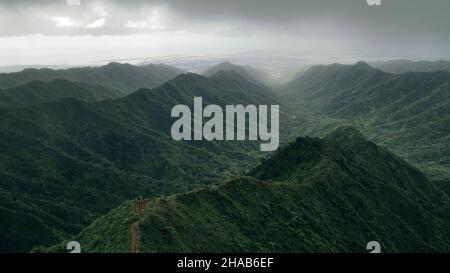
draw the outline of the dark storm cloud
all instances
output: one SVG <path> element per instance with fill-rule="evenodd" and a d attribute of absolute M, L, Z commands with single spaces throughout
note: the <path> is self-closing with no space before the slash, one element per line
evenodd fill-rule
<path fill-rule="evenodd" d="M 0 8 L 1 16 L 0 35 L 21 35 L 33 33 L 56 34 L 66 33 L 71 34 L 89 33 L 100 34 L 104 32 L 108 34 L 132 32 L 131 28 L 124 28 L 127 22 L 132 21 L 137 24 L 153 15 L 149 12 L 150 8 L 162 8 L 167 12 L 161 16 L 171 16 L 167 27 L 178 29 L 198 27 L 202 24 L 230 24 L 238 27 L 243 31 L 257 27 L 265 28 L 269 31 L 294 31 L 298 28 L 312 27 L 323 22 L 327 25 L 337 24 L 342 27 L 341 31 L 346 33 L 346 27 L 365 32 L 383 36 L 398 36 L 419 35 L 424 37 L 441 39 L 450 36 L 450 20 L 448 14 L 450 10 L 450 0 L 434 0 L 430 1 L 416 0 L 384 0 L 384 7 L 368 7 L 365 0 L 223 0 L 114 0 L 81 0 L 82 4 L 78 7 L 68 6 L 65 0 L 16 0 L 14 1 L 0 1 Z M 95 7 L 102 7 L 108 14 L 104 16 L 106 21 L 101 30 L 82 28 L 102 16 L 94 11 Z M 49 20 L 51 16 L 73 18 L 73 26 L 68 22 L 66 28 L 61 30 L 61 22 Z M 142 23 L 140 31 L 147 31 Z"/>
<path fill-rule="evenodd" d="M 343 28 L 342 32 L 349 32 L 357 30 L 375 38 L 381 38 L 386 37 L 390 38 L 399 37 L 409 38 L 416 36 L 427 38 L 446 39 L 450 37 L 450 0 L 384 0 L 384 7 L 369 7 L 364 0 L 232 0 L 222 1 L 200 0 L 163 0 L 145 1 L 141 0 L 129 1 L 113 1 L 124 8 L 144 6 L 149 3 L 158 6 L 166 6 L 175 13 L 195 21 L 214 22 L 220 21 L 236 22 L 244 27 L 248 25 L 252 26 L 257 25 L 277 31 L 289 31 L 294 32 L 299 27 L 309 27 L 314 28 L 316 24 L 324 23 L 331 26 L 336 24 Z"/>
<path fill-rule="evenodd" d="M 64 35 L 78 36 L 83 35 L 111 35 L 120 36 L 139 33 L 170 33 L 174 31 L 230 37 L 235 37 L 237 42 L 258 37 L 269 46 L 278 50 L 291 47 L 300 50 L 311 48 L 317 51 L 324 49 L 343 53 L 343 49 L 364 55 L 364 51 L 398 56 L 402 53 L 424 55 L 449 56 L 448 49 L 450 42 L 450 0 L 384 0 L 384 5 L 380 7 L 367 6 L 366 0 L 147 0 L 81 0 L 81 6 L 68 5 L 66 0 L 22 0 L 6 1 L 0 0 L 0 37 L 23 36 L 41 34 L 45 36 Z"/>

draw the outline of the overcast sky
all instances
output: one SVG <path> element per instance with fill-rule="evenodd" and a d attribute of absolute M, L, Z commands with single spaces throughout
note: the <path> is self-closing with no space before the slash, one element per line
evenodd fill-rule
<path fill-rule="evenodd" d="M 371 58 L 450 59 L 450 0 L 383 0 L 383 6 L 377 7 L 368 6 L 365 0 L 175 0 L 13 0 L 0 0 L 0 65 L 53 64 L 84 64 L 113 59 L 139 58 L 172 55 L 216 55 L 256 51 L 322 58 L 354 55 L 358 59 Z"/>

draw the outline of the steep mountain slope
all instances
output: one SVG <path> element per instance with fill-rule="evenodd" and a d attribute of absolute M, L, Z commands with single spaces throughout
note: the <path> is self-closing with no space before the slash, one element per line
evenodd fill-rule
<path fill-rule="evenodd" d="M 240 74 L 244 77 L 249 80 L 253 80 L 254 81 L 268 86 L 271 85 L 271 76 L 268 74 L 251 66 L 236 65 L 229 62 L 224 62 L 216 65 L 206 70 L 203 75 L 210 77 L 220 72 L 221 71 L 228 72 L 232 71 L 236 72 Z"/>
<path fill-rule="evenodd" d="M 250 173 L 251 177 L 239 178 L 183 194 L 125 203 L 121 206 L 100 218 L 74 238 L 81 243 L 84 252 L 128 252 L 135 246 L 139 252 L 365 252 L 366 243 L 373 240 L 381 241 L 384 252 L 419 252 L 449 251 L 450 235 L 449 197 L 427 180 L 423 174 L 386 150 L 368 141 L 358 132 L 351 128 L 345 127 L 338 129 L 323 139 L 300 138 L 276 154 Z M 137 242 L 131 246 L 133 229 L 137 232 Z M 62 244 L 45 251 L 64 251 Z"/>
<path fill-rule="evenodd" d="M 192 105 L 194 96 L 204 96 L 205 103 L 228 104 L 277 104 L 276 100 L 267 90 L 235 73 L 230 72 L 208 78 L 193 74 L 182 75 L 153 90 L 142 89 L 124 98 L 92 103 L 82 102 L 73 98 L 25 107 L 0 109 L 0 208 L 19 217 L 26 214 L 42 224 L 41 228 L 51 232 L 23 238 L 13 231 L 21 226 L 4 228 L 12 224 L 5 218 L 0 218 L 0 229 L 13 232 L 0 237 L 3 250 L 26 251 L 34 245 L 51 241 L 56 237 L 63 238 L 75 233 L 92 220 L 125 200 L 143 196 L 149 197 L 188 190 L 234 173 L 242 172 L 254 165 L 257 159 L 263 155 L 259 150 L 259 143 L 243 141 L 236 142 L 174 141 L 170 135 L 170 128 L 175 119 L 170 116 L 171 108 L 178 104 Z M 15 240 L 24 240 L 20 248 Z"/>
<path fill-rule="evenodd" d="M 72 68 L 63 70 L 41 69 L 26 69 L 20 72 L 0 74 L 0 89 L 15 87 L 25 84 L 29 82 L 38 80 L 43 81 L 51 81 L 57 79 L 64 79 L 76 82 L 81 82 L 102 85 L 111 89 L 120 90 L 124 96 L 140 88 L 153 88 L 158 86 L 182 73 L 181 71 L 176 68 L 165 65 L 158 65 L 152 64 L 144 66 L 136 66 L 128 64 L 114 63 L 109 63 L 108 65 L 97 67 L 90 67 Z"/>
<path fill-rule="evenodd" d="M 421 61 L 399 60 L 390 60 L 392 61 L 387 61 L 371 62 L 370 65 L 376 68 L 386 72 L 396 74 L 400 74 L 408 72 L 427 72 L 446 71 L 450 71 L 450 61 L 443 60 L 435 61 Z"/>
<path fill-rule="evenodd" d="M 306 99 L 310 102 L 316 102 L 322 104 L 334 104 L 335 100 L 339 98 L 346 97 L 353 94 L 357 94 L 362 90 L 370 88 L 374 85 L 384 82 L 391 79 L 392 75 L 374 69 L 364 62 L 359 62 L 354 65 L 345 65 L 337 64 L 313 66 L 304 74 L 297 79 L 289 83 L 284 86 L 285 94 L 291 98 L 298 98 L 304 100 Z"/>
<path fill-rule="evenodd" d="M 400 75 L 388 74 L 372 68 L 363 62 L 353 65 L 334 65 L 313 67 L 304 75 L 284 88 L 284 101 L 297 115 L 305 120 L 309 120 L 298 128 L 298 132 L 307 131 L 311 134 L 322 134 L 338 124 L 352 124 L 364 132 L 371 139 L 378 143 L 388 147 L 418 166 L 434 179 L 450 181 L 450 168 L 449 159 L 450 143 L 449 139 L 450 131 L 450 72 L 442 71 L 426 73 L 412 72 Z"/>
<path fill-rule="evenodd" d="M 121 91 L 98 85 L 83 83 L 77 83 L 61 79 L 57 79 L 50 82 L 34 81 L 21 86 L 2 90 L 0 90 L 0 107 L 16 107 L 49 102 L 65 98 L 76 98 L 81 100 L 90 102 L 121 97 L 122 95 Z"/>

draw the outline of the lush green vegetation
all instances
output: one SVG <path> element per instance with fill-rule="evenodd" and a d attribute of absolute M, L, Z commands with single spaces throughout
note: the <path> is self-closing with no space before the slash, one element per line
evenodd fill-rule
<path fill-rule="evenodd" d="M 122 95 L 121 91 L 98 85 L 83 83 L 76 83 L 61 79 L 57 79 L 50 82 L 33 81 L 22 86 L 1 90 L 0 91 L 0 108 L 28 106 L 29 105 L 46 103 L 66 98 L 75 98 L 83 101 L 92 102 L 121 97 Z"/>
<path fill-rule="evenodd" d="M 23 230 L 22 222 L 10 222 L 7 217 L 0 221 L 2 233 L 0 244 L 4 250 L 22 251 L 34 245 L 69 237 L 76 233 L 99 216 L 126 200 L 140 196 L 149 197 L 189 190 L 233 174 L 241 173 L 257 163 L 257 158 L 261 156 L 258 144 L 249 142 L 181 142 L 173 141 L 170 135 L 170 128 L 175 119 L 170 117 L 171 108 L 177 104 L 193 104 L 193 96 L 203 96 L 205 103 L 226 104 L 276 104 L 276 98 L 258 84 L 247 80 L 237 73 L 225 72 L 209 78 L 193 74 L 182 75 L 153 90 L 143 89 L 121 99 L 90 103 L 71 98 L 28 106 L 0 109 L 0 194 L 0 208 L 10 212 L 25 213 L 42 225 L 41 229 L 47 231 L 25 237 L 17 236 L 16 230 Z"/>
<path fill-rule="evenodd" d="M 313 67 L 299 78 L 272 92 L 249 68 L 225 63 L 210 70 L 205 77 L 194 74 L 182 74 L 174 68 L 153 65 L 141 67 L 113 63 L 103 67 L 60 70 L 39 69 L 0 75 L 0 130 L 0 251 L 29 251 L 34 245 L 47 246 L 74 237 L 82 242 L 84 251 L 105 252 L 128 252 L 130 248 L 130 225 L 135 223 L 138 233 L 138 251 L 365 251 L 365 242 L 379 239 L 386 251 L 449 251 L 449 197 L 450 189 L 450 129 L 449 72 L 412 73 L 397 75 L 381 72 L 362 62 L 355 65 L 333 65 Z M 170 136 L 170 128 L 174 120 L 169 114 L 175 104 L 193 105 L 193 96 L 202 96 L 205 104 L 281 104 L 281 138 L 283 144 L 294 142 L 257 166 L 262 158 L 258 143 L 240 142 L 175 142 Z M 151 198 L 146 212 L 137 215 L 132 200 L 140 196 Z M 381 148 L 366 140 L 356 131 L 347 127 L 334 131 L 338 125 L 353 125 Z M 327 136 L 322 139 L 307 137 L 295 140 L 297 136 Z M 64 251 L 62 243 L 50 251 Z M 246 177 L 223 180 L 244 173 Z M 38 246 L 35 251 L 48 251 Z M 385 147 L 394 152 L 395 156 L 386 151 Z"/>
<path fill-rule="evenodd" d="M 129 252 L 130 237 L 129 226 L 134 222 L 138 229 L 137 250 L 142 252 L 366 252 L 366 243 L 373 240 L 380 241 L 385 252 L 448 252 L 450 248 L 450 198 L 427 180 L 422 173 L 396 156 L 368 141 L 357 131 L 348 127 L 338 129 L 323 139 L 300 138 L 249 173 L 250 177 L 242 177 L 186 193 L 151 199 L 142 215 L 137 216 L 131 205 L 127 203 L 98 220 L 73 239 L 80 242 L 86 252 Z M 63 245 L 58 245 L 46 251 L 63 251 Z"/>
<path fill-rule="evenodd" d="M 57 79 L 64 79 L 76 82 L 90 83 L 103 86 L 112 89 L 121 91 L 124 96 L 140 88 L 153 88 L 158 86 L 182 73 L 183 72 L 176 68 L 165 65 L 156 65 L 152 64 L 144 66 L 136 66 L 128 64 L 111 63 L 107 65 L 99 67 L 88 67 L 72 68 L 63 70 L 41 69 L 26 69 L 20 72 L 0 74 L 0 89 L 16 87 L 38 80 L 43 81 L 51 81 Z"/>
<path fill-rule="evenodd" d="M 270 75 L 266 73 L 251 66 L 236 65 L 229 62 L 224 62 L 216 65 L 208 69 L 204 73 L 204 75 L 209 77 L 213 76 L 222 71 L 229 72 L 234 71 L 232 72 L 238 73 L 248 80 L 251 80 L 263 84 L 267 86 L 271 86 L 272 84 Z"/>
<path fill-rule="evenodd" d="M 325 66 L 317 66 L 312 68 L 300 78 L 284 87 L 283 94 L 284 105 L 292 110 L 296 116 L 291 126 L 298 135 L 322 135 L 338 125 L 352 125 L 359 129 L 373 141 L 387 147 L 418 167 L 434 180 L 439 181 L 450 181 L 450 72 L 444 71 L 425 73 L 412 72 L 400 75 L 395 75 L 382 72 L 371 67 L 365 63 L 361 62 L 355 65 L 342 65 L 336 64 Z"/>

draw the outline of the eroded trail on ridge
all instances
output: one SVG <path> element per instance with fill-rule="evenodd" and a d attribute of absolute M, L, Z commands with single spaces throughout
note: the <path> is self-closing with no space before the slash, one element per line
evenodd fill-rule
<path fill-rule="evenodd" d="M 137 236 L 136 223 L 132 223 L 130 227 L 131 231 L 131 247 L 130 252 L 132 253 L 136 253 L 137 247 Z"/>
<path fill-rule="evenodd" d="M 136 253 L 137 251 L 137 243 L 138 239 L 137 228 L 137 223 L 139 222 L 135 222 L 130 225 L 131 239 L 130 253 Z M 148 204 L 148 200 L 136 200 L 133 206 L 134 211 L 140 216 L 144 211 Z"/>

